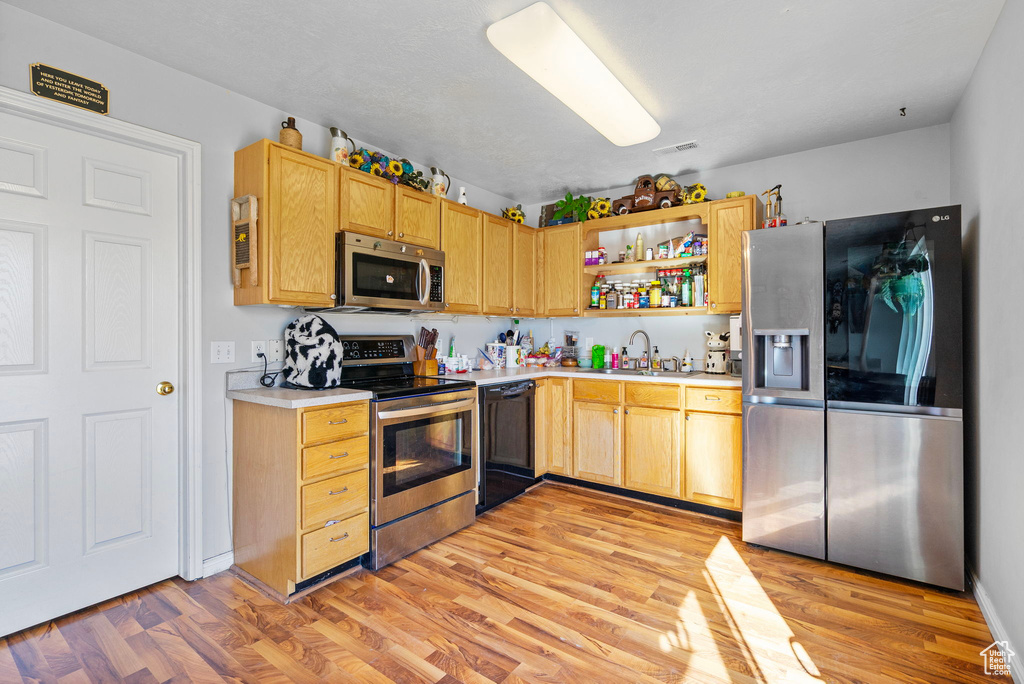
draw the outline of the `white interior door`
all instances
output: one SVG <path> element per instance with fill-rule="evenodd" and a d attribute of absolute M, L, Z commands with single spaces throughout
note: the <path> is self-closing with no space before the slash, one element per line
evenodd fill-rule
<path fill-rule="evenodd" d="M 158 382 L 178 383 L 178 161 L 173 157 L 0 112 L 0 636 L 177 574 L 179 522 L 178 394 L 157 395 Z"/>

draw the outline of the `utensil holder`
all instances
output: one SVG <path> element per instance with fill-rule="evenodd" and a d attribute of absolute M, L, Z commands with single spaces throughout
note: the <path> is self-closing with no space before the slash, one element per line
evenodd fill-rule
<path fill-rule="evenodd" d="M 416 376 L 434 376 L 438 375 L 438 362 L 434 359 L 426 359 L 428 360 L 416 361 L 413 362 L 413 371 Z"/>

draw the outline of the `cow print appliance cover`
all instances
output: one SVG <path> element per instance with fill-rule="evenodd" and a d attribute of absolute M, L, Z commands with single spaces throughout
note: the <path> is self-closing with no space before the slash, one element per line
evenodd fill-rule
<path fill-rule="evenodd" d="M 343 348 L 333 327 L 320 316 L 309 314 L 300 317 L 286 327 L 285 332 L 286 356 L 282 372 L 285 382 L 301 387 L 319 389 L 339 387 L 342 375 Z"/>

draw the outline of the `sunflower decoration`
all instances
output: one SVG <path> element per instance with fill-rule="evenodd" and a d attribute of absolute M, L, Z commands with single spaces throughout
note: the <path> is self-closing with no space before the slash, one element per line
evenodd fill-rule
<path fill-rule="evenodd" d="M 592 220 L 607 217 L 611 215 L 611 204 L 609 198 L 594 198 L 594 199 L 587 213 L 587 218 Z"/>
<path fill-rule="evenodd" d="M 397 178 L 401 177 L 403 174 L 403 166 L 402 162 L 398 160 L 393 159 L 388 162 L 387 167 L 388 172 L 394 177 Z"/>
<path fill-rule="evenodd" d="M 359 151 L 349 156 L 349 164 L 351 167 L 359 169 L 366 163 L 367 159 L 365 154 L 365 150 L 360 149 Z"/>
<path fill-rule="evenodd" d="M 370 174 L 374 176 L 379 176 L 377 177 L 383 176 L 383 170 L 379 162 L 372 162 L 370 165 Z"/>
<path fill-rule="evenodd" d="M 517 223 L 524 223 L 525 216 L 522 210 L 522 205 L 519 204 L 514 207 L 506 208 L 502 210 L 502 216 Z"/>
<path fill-rule="evenodd" d="M 706 198 L 707 190 L 705 186 L 701 183 L 697 183 L 686 187 L 683 190 L 683 204 L 691 204 L 703 202 Z"/>

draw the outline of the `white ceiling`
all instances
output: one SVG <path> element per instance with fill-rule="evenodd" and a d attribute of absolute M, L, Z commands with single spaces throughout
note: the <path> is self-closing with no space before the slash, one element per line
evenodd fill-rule
<path fill-rule="evenodd" d="M 622 149 L 610 143 L 494 49 L 484 36 L 487 25 L 529 5 L 533 0 L 357 1 L 165 0 L 5 0 L 11 4 L 325 126 L 338 125 L 350 134 L 522 202 L 548 200 L 569 190 L 592 191 L 626 185 L 640 173 L 697 171 L 950 121 L 1004 0 L 771 0 L 626 2 L 609 0 L 547 0 L 659 122 L 663 132 L 653 141 Z M 657 158 L 651 149 L 695 138 L 701 145 L 695 150 Z"/>

